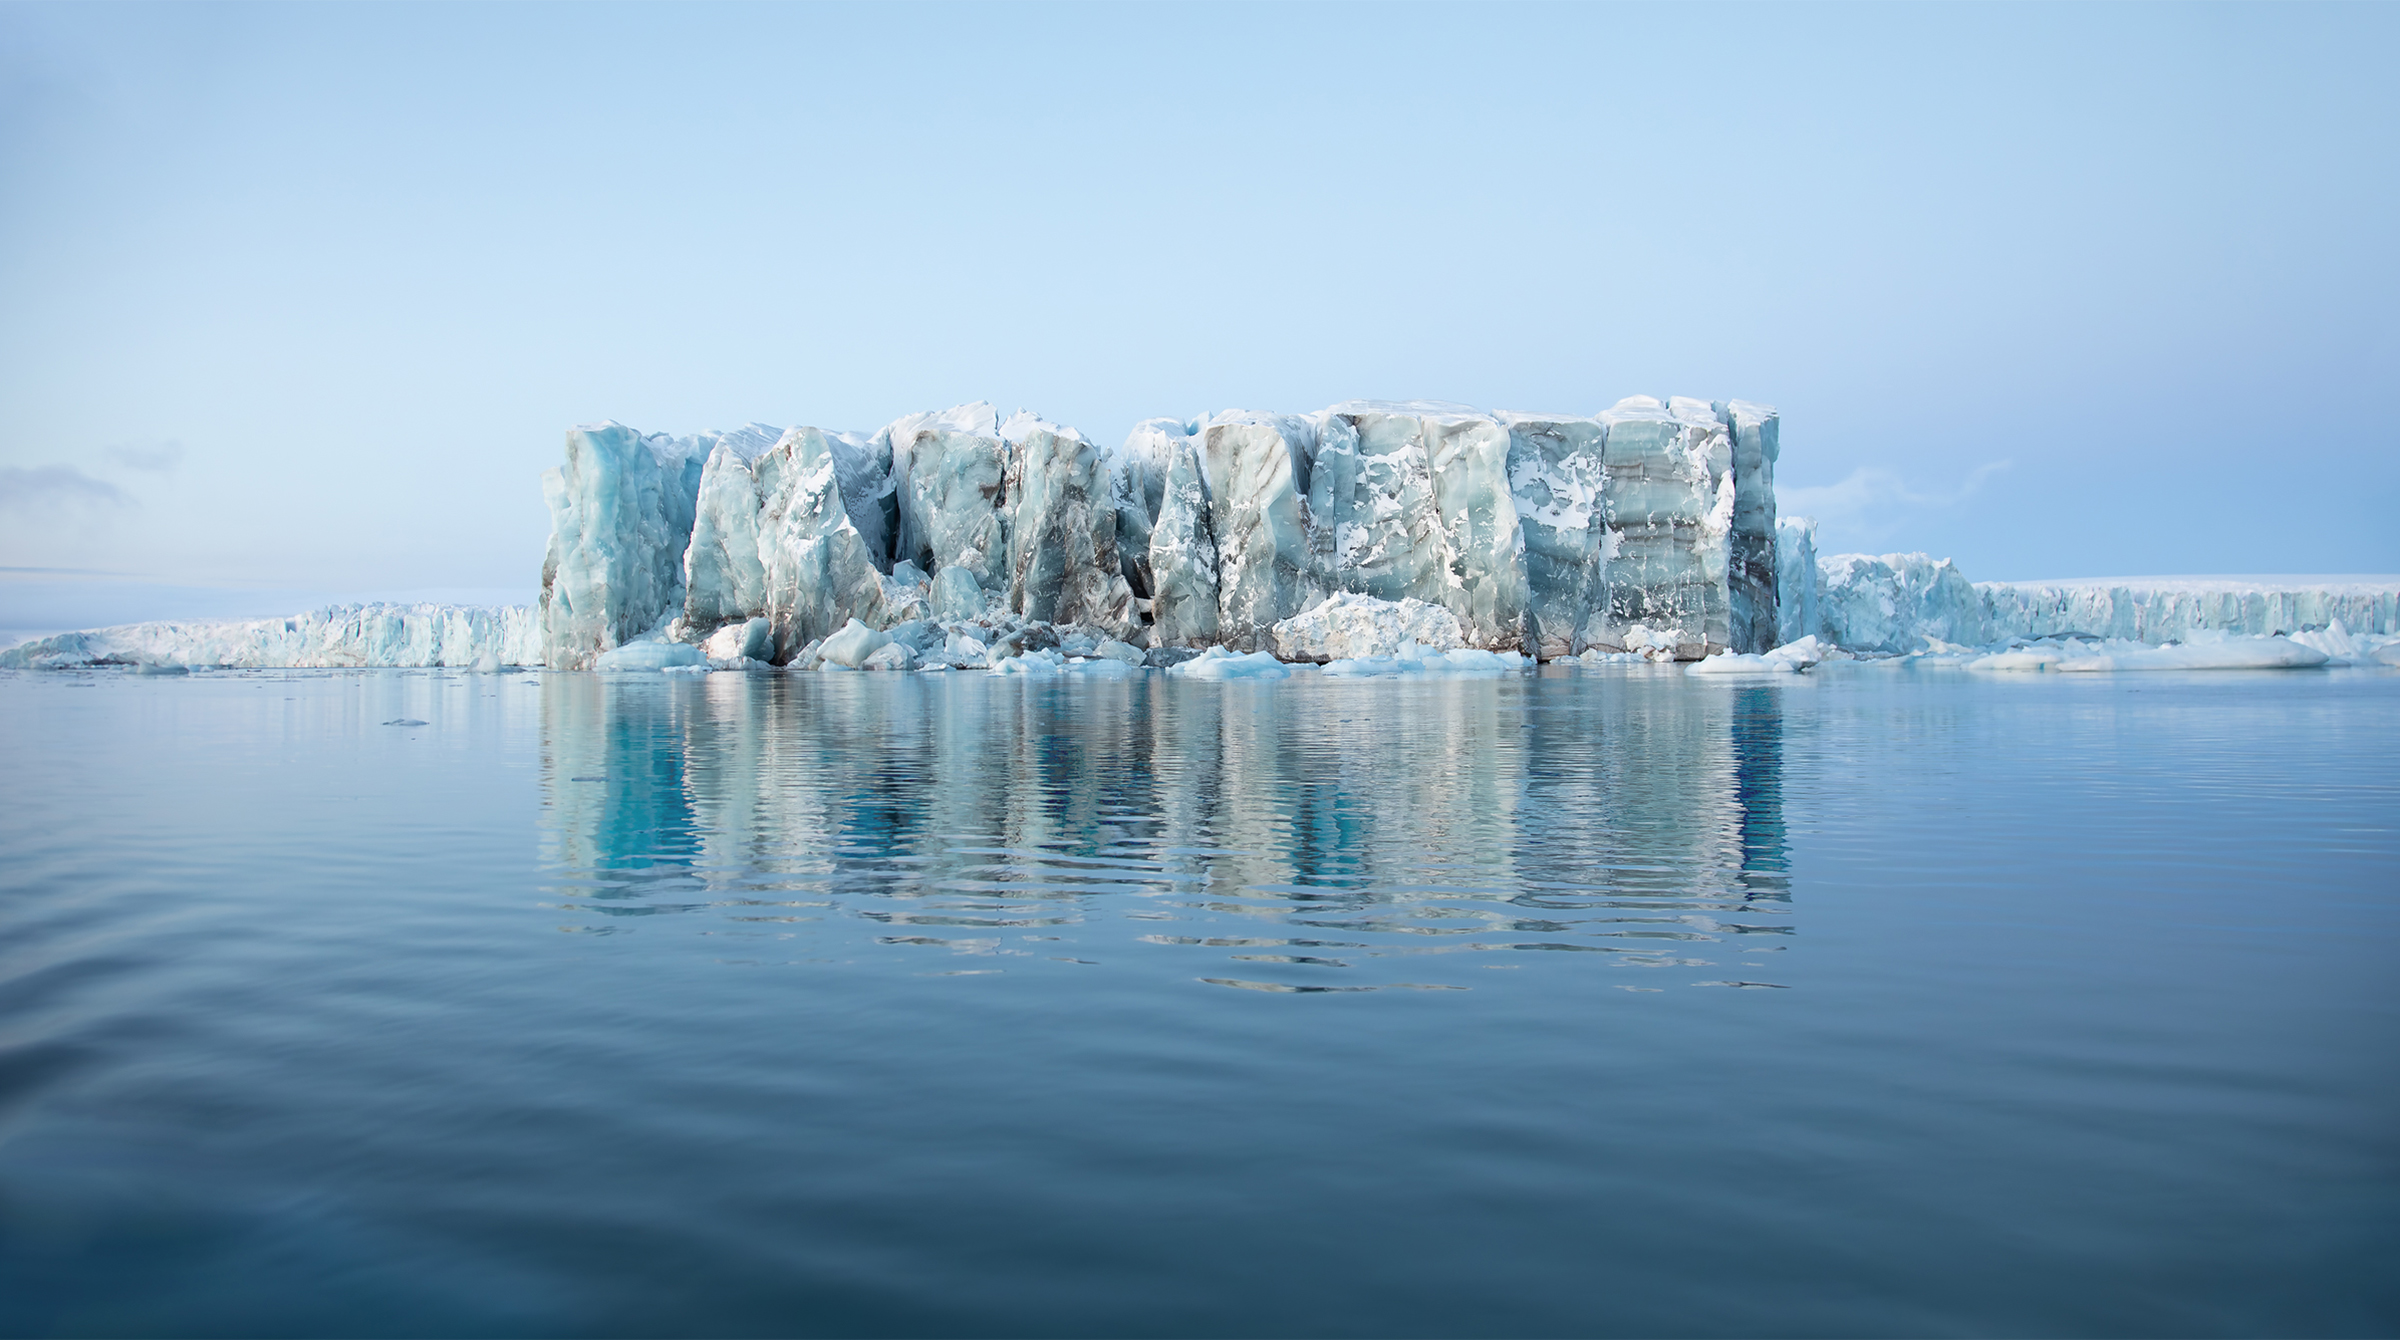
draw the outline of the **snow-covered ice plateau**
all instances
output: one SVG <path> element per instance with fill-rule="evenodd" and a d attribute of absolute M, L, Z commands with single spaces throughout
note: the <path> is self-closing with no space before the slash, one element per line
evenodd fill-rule
<path fill-rule="evenodd" d="M 276 668 L 450 667 L 487 670 L 543 664 L 544 652 L 536 609 L 529 606 L 491 607 L 426 604 L 368 604 L 332 607 L 289 618 L 150 622 L 55 635 L 0 651 L 0 668 L 37 669 L 108 665 L 162 668 Z"/>

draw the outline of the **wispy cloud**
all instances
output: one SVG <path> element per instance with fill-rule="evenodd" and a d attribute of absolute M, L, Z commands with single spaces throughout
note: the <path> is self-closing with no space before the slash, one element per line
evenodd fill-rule
<path fill-rule="evenodd" d="M 1778 487 L 1777 506 L 1780 515 L 1813 517 L 1830 531 L 1844 532 L 1859 539 L 1876 540 L 1895 532 L 1909 513 L 1955 506 L 1973 496 L 1992 476 L 2010 468 L 2012 462 L 2005 459 L 1982 464 L 1971 471 L 1956 488 L 1924 491 L 1912 487 L 1898 472 L 1874 467 L 1860 467 L 1843 479 L 1830 485 Z"/>
<path fill-rule="evenodd" d="M 62 505 L 109 506 L 132 506 L 133 497 L 117 486 L 93 477 L 72 466 L 52 465 L 35 467 L 0 467 L 0 510 L 31 511 Z"/>
<path fill-rule="evenodd" d="M 107 449 L 108 458 L 120 467 L 140 471 L 159 473 L 171 472 L 181 461 L 185 449 L 180 442 L 170 440 L 146 446 L 138 445 L 118 445 Z"/>

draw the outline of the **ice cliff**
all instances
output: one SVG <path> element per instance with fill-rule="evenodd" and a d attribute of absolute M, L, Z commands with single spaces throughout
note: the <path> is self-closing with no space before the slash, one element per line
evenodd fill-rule
<path fill-rule="evenodd" d="M 870 435 L 794 427 L 677 439 L 604 423 L 569 433 L 566 463 L 544 479 L 553 522 L 540 615 L 547 663 L 584 669 L 613 647 L 645 637 L 697 642 L 732 624 L 767 619 L 773 660 L 786 663 L 855 619 L 867 628 L 995 616 L 1077 627 L 1145 646 L 1274 651 L 1277 626 L 1342 594 L 1423 603 L 1455 618 L 1464 647 L 1551 656 L 1651 648 L 1686 658 L 1775 646 L 1780 634 L 1773 471 L 1778 447 L 1775 411 L 1746 403 L 1633 397 L 1595 415 L 1498 414 L 1437 402 L 1350 402 L 1305 416 L 1233 410 L 1186 420 L 1148 420 L 1113 452 L 1027 412 L 1004 419 L 984 402 L 901 419 Z"/>

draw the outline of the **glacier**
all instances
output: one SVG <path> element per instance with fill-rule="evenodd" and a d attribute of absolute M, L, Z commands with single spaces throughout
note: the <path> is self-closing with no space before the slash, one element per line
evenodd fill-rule
<path fill-rule="evenodd" d="M 871 433 L 763 426 L 680 438 L 601 423 L 569 432 L 566 463 L 544 480 L 554 523 L 540 609 L 548 665 L 586 669 L 612 647 L 642 640 L 703 642 L 732 625 L 767 619 L 770 662 L 790 666 L 853 619 L 871 629 L 924 620 L 1005 656 L 1006 624 L 1052 624 L 1151 649 L 1278 653 L 1278 629 L 1340 597 L 1445 610 L 1461 647 L 1553 658 L 1595 649 L 1696 659 L 1725 651 L 1762 652 L 1782 642 L 1773 470 L 1779 441 L 1776 411 L 1747 402 L 1632 396 L 1597 414 L 1525 414 L 1428 401 L 1350 401 L 1304 415 L 1238 409 L 1141 423 L 1114 451 L 1026 410 L 1004 417 L 987 401 L 907 416 Z M 1293 651 L 1311 660 L 1351 659 L 1332 648 Z M 1366 653 L 1391 655 L 1399 644 L 1388 637 Z"/>
<path fill-rule="evenodd" d="M 1238 409 L 1143 421 L 1113 450 L 1042 416 L 981 401 L 902 417 L 873 432 L 762 424 L 678 437 L 605 421 L 568 430 L 563 462 L 542 477 L 551 522 L 538 603 L 528 608 L 351 605 L 285 619 L 166 622 L 64 634 L 0 652 L 0 666 L 532 666 L 624 672 L 984 670 L 1005 675 L 1117 674 L 1148 666 L 1188 678 L 1268 677 L 1265 664 L 1314 663 L 1337 675 L 1476 673 L 1537 662 L 1683 661 L 1701 675 L 1795 672 L 1827 659 L 1926 656 L 1993 669 L 2393 663 L 2400 655 L 2400 577 L 2193 577 L 1974 583 L 1950 560 L 1922 553 L 1820 554 L 1813 520 L 1778 514 L 1779 414 L 1754 402 L 1634 395 L 1590 414 L 1489 411 L 1447 402 L 1356 400 L 1301 414 Z"/>

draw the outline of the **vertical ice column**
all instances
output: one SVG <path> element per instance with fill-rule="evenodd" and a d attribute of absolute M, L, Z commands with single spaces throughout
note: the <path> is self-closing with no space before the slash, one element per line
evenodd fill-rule
<path fill-rule="evenodd" d="M 886 589 L 873 547 L 861 532 L 842 488 L 843 452 L 856 449 L 812 427 L 795 428 L 752 466 L 762 504 L 756 526 L 763 569 L 764 609 L 773 629 L 779 662 L 855 618 L 877 627 L 885 625 Z M 869 503 L 875 495 L 870 476 L 854 468 L 850 473 Z"/>
<path fill-rule="evenodd" d="M 1445 533 L 1420 418 L 1391 407 L 1355 401 L 1324 412 L 1317 422 L 1317 445 L 1307 491 L 1306 605 L 1335 592 L 1351 592 L 1391 601 L 1413 598 L 1447 608 L 1451 573 Z"/>
<path fill-rule="evenodd" d="M 1118 546 L 1123 573 L 1134 596 L 1146 600 L 1155 594 L 1149 552 L 1151 533 L 1163 503 L 1164 482 L 1174 440 L 1190 437 L 1190 426 L 1171 419 L 1151 419 L 1137 425 L 1109 464 L 1111 492 L 1118 512 Z"/>
<path fill-rule="evenodd" d="M 1498 417 L 1510 432 L 1509 481 L 1524 539 L 1528 610 L 1527 648 L 1545 660 L 1581 652 L 1580 633 L 1594 608 L 1604 600 L 1605 587 L 1600 580 L 1607 534 L 1603 513 L 1605 432 L 1598 420 L 1586 417 L 1503 414 Z"/>
<path fill-rule="evenodd" d="M 1819 561 L 1818 615 L 1827 636 L 1848 650 L 1905 653 L 1926 650 L 1928 639 L 1954 644 L 1981 645 L 1989 640 L 1984 599 L 1949 559 L 1934 559 L 1923 553 L 1830 556 Z"/>
<path fill-rule="evenodd" d="M 1817 524 L 1813 518 L 1795 517 L 1778 520 L 1776 551 L 1778 603 L 1778 644 L 1789 643 L 1809 635 L 1827 635 L 1819 613 L 1819 571 L 1814 539 Z"/>
<path fill-rule="evenodd" d="M 1227 411 L 1199 424 L 1199 459 L 1206 479 L 1211 525 L 1219 548 L 1218 634 L 1227 646 L 1243 652 L 1272 648 L 1272 624 L 1301 611 L 1306 547 L 1301 496 L 1306 489 L 1314 439 L 1313 425 L 1294 417 Z"/>
<path fill-rule="evenodd" d="M 1457 616 L 1472 646 L 1510 650 L 1524 645 L 1527 590 L 1524 568 L 1525 545 L 1508 477 L 1510 433 L 1492 418 L 1442 415 L 1425 419 L 1425 433 L 1448 554 L 1451 582 L 1446 603 Z"/>
<path fill-rule="evenodd" d="M 852 617 L 875 623 L 885 601 L 879 576 L 889 562 L 882 550 L 889 496 L 888 449 L 881 439 L 804 427 L 783 434 L 763 453 L 752 443 L 726 439 L 710 453 L 700 483 L 691 542 L 686 551 L 684 624 L 697 635 L 732 621 L 770 616 L 784 654 Z"/>
<path fill-rule="evenodd" d="M 544 473 L 543 486 L 553 525 L 544 564 L 540 606 L 544 663 L 555 668 L 586 668 L 597 655 L 647 631 L 680 608 L 684 600 L 683 557 L 691 533 L 704 460 L 717 438 L 644 437 L 625 425 L 612 422 L 579 427 L 568 432 L 564 466 Z"/>
<path fill-rule="evenodd" d="M 1763 652 L 1780 644 L 1774 467 L 1779 453 L 1779 417 L 1774 408 L 1737 400 L 1716 403 L 1716 414 L 1731 432 L 1735 498 L 1729 546 L 1729 584 L 1731 649 L 1738 652 Z"/>
<path fill-rule="evenodd" d="M 893 559 L 911 562 L 931 576 L 952 565 L 964 566 L 997 604 L 1009 590 L 1008 520 L 1004 509 L 1008 450 L 1000 435 L 996 413 L 988 403 L 979 402 L 936 413 L 920 414 L 896 421 L 883 432 L 892 454 L 892 473 L 897 487 L 899 535 Z"/>
<path fill-rule="evenodd" d="M 1596 416 L 1606 427 L 1604 510 L 1609 533 L 1603 561 L 1604 603 L 1587 624 L 1586 643 L 1607 650 L 1623 650 L 1632 627 L 1641 624 L 1654 639 L 1669 634 L 1678 659 L 1697 659 L 1730 646 L 1729 541 L 1735 497 L 1730 434 L 1707 403 L 1676 397 L 1669 403 L 1637 395 Z"/>
<path fill-rule="evenodd" d="M 1001 428 L 1002 437 L 1011 447 L 1006 494 L 1010 516 L 1010 608 L 1029 617 L 1055 623 L 1081 623 L 1123 638 L 1135 631 L 1132 597 L 1117 550 L 1118 507 L 1097 449 L 1078 432 L 1021 412 Z"/>
<path fill-rule="evenodd" d="M 685 556 L 686 597 L 685 620 L 694 629 L 709 630 L 727 622 L 763 613 L 766 602 L 766 577 L 759 535 L 759 520 L 763 502 L 752 462 L 733 447 L 721 442 L 707 458 L 697 496 L 693 531 Z"/>
<path fill-rule="evenodd" d="M 1470 645 L 1515 648 L 1523 638 L 1525 599 L 1521 534 L 1506 472 L 1511 439 L 1499 420 L 1467 407 L 1431 402 L 1358 402 L 1341 404 L 1316 417 L 1315 450 L 1305 489 L 1306 552 L 1300 605 L 1306 609 L 1333 592 L 1353 592 L 1391 601 L 1412 598 L 1441 606 L 1456 615 Z"/>
<path fill-rule="evenodd" d="M 1219 547 L 1212 523 L 1212 508 L 1206 476 L 1193 440 L 1186 435 L 1164 438 L 1161 501 L 1150 535 L 1149 560 L 1153 594 L 1152 642 L 1156 646 L 1204 646 L 1217 641 L 1220 627 Z"/>

